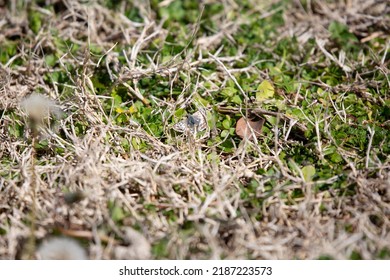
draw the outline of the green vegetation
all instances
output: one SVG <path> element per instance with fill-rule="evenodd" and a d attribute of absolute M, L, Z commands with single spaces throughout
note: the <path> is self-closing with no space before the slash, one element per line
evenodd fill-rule
<path fill-rule="evenodd" d="M 390 153 L 389 42 L 385 27 L 390 21 L 388 14 L 369 10 L 363 11 L 371 17 L 363 17 L 341 3 L 318 4 L 319 1 L 256 1 L 208 1 L 204 7 L 201 1 L 84 1 L 68 7 L 61 0 L 47 6 L 45 1 L 19 2 L 0 11 L 0 17 L 6 19 L 0 30 L 1 114 L 0 143 L 0 247 L 9 248 L 10 238 L 27 238 L 10 234 L 29 227 L 28 215 L 32 208 L 30 187 L 33 172 L 37 174 L 36 199 L 37 238 L 67 229 L 102 234 L 104 247 L 114 237 L 114 245 L 128 242 L 122 236 L 125 227 L 136 228 L 151 244 L 152 257 L 158 259 L 248 258 L 253 259 L 388 259 L 390 246 L 389 189 Z M 57 109 L 40 129 L 36 152 L 35 168 L 31 169 L 32 137 L 27 125 L 29 116 L 19 104 L 32 93 L 44 95 Z M 236 134 L 237 120 L 254 115 L 266 119 L 260 137 L 244 140 Z M 200 109 L 204 109 L 208 128 L 198 133 L 177 133 L 172 126 Z M 81 201 L 68 205 L 64 199 L 65 191 L 83 194 Z M 17 258 L 3 250 L 0 258 Z M 106 249 L 103 258 L 113 258 L 112 252 Z M 94 239 L 83 236 L 93 245 Z M 355 240 L 341 246 L 345 240 Z M 341 23 L 334 18 L 347 19 Z"/>

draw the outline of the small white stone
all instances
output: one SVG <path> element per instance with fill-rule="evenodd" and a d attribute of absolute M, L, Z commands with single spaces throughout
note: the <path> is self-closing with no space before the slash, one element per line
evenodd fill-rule
<path fill-rule="evenodd" d="M 37 258 L 43 260 L 86 260 L 87 256 L 85 251 L 79 244 L 79 243 L 71 239 L 67 238 L 59 237 L 51 238 L 47 240 L 43 241 L 43 242 L 39 247 L 37 251 Z"/>

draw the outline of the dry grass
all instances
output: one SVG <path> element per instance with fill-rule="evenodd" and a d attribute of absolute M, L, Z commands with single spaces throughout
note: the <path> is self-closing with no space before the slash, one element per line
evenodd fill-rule
<path fill-rule="evenodd" d="M 26 253 L 25 243 L 32 234 L 30 216 L 34 203 L 36 219 L 35 238 L 40 241 L 59 234 L 80 238 L 92 259 L 111 259 L 116 257 L 118 247 L 136 251 L 134 242 L 126 238 L 128 227 L 136 228 L 152 246 L 152 258 L 187 259 L 314 259 L 326 256 L 337 259 L 347 259 L 356 255 L 364 259 L 374 259 L 390 249 L 390 159 L 381 160 L 369 151 L 375 147 L 369 146 L 366 157 L 354 154 L 340 145 L 338 150 L 346 165 L 342 173 L 312 181 L 306 179 L 299 162 L 295 167 L 280 156 L 294 145 L 285 136 L 290 120 L 286 114 L 276 117 L 280 123 L 274 127 L 271 139 L 235 142 L 233 152 L 224 152 L 217 143 L 208 141 L 220 132 L 212 125 L 203 140 L 187 135 L 173 135 L 170 130 L 175 110 L 193 105 L 196 98 L 210 99 L 233 79 L 246 105 L 231 110 L 244 113 L 250 99 L 235 79 L 235 73 L 259 76 L 258 80 L 269 79 L 269 73 L 252 63 L 238 69 L 236 62 L 244 61 L 246 47 L 235 41 L 235 36 L 251 14 L 265 19 L 280 11 L 271 2 L 240 14 L 240 6 L 234 1 L 224 1 L 224 11 L 213 16 L 216 29 L 204 35 L 196 22 L 187 25 L 192 32 L 184 39 L 189 45 L 163 63 L 160 51 L 167 43 L 167 37 L 181 27 L 179 23 L 166 25 L 144 1 L 133 1 L 142 18 L 142 23 L 132 21 L 124 16 L 125 4 L 121 4 L 115 12 L 92 0 L 83 4 L 75 1 L 46 1 L 53 3 L 55 12 L 31 3 L 18 8 L 11 4 L 0 6 L 0 42 L 6 39 L 17 42 L 17 51 L 7 63 L 1 64 L 0 105 L 1 112 L 0 127 L 0 259 L 24 258 Z M 342 7 L 351 3 L 326 5 L 314 0 L 309 20 L 298 17 L 304 8 L 294 0 L 290 10 L 295 18 L 285 11 L 285 23 L 278 32 L 286 36 L 295 35 L 304 43 L 320 30 L 317 40 L 326 40 L 330 35 L 322 31 L 329 23 L 329 14 L 343 21 L 360 34 L 363 41 L 385 36 L 389 32 L 388 15 L 382 12 L 364 16 Z M 28 117 L 19 104 L 32 92 L 38 92 L 59 104 L 64 114 L 53 117 L 39 128 L 39 143 L 35 157 L 31 132 L 28 125 Z M 156 135 L 148 122 L 140 123 L 132 119 L 125 123 L 116 122 L 119 113 L 111 102 L 111 90 L 123 85 L 128 91 L 128 105 L 140 101 L 163 121 L 162 135 Z M 311 151 L 320 159 L 324 158 L 324 148 L 333 140 L 330 117 L 318 119 L 314 113 L 294 126 L 302 130 L 312 122 L 317 139 Z M 166 85 L 166 96 L 153 96 L 139 85 L 142 78 L 159 79 Z M 102 90 L 97 89 L 96 77 L 103 70 L 112 81 L 111 86 Z M 42 19 L 42 25 L 35 35 L 31 27 L 31 13 L 38 13 Z M 68 51 L 58 50 L 58 37 L 80 47 L 76 52 L 68 45 Z M 238 48 L 234 55 L 219 55 L 224 44 L 232 44 Z M 325 63 L 333 62 L 319 41 L 313 62 L 320 56 L 328 57 Z M 211 115 L 226 108 L 224 101 L 207 106 Z M 335 58 L 342 69 L 353 68 L 359 63 Z M 60 58 L 49 67 L 46 57 L 54 52 Z M 56 72 L 62 73 L 63 81 L 44 78 Z M 206 77 L 201 69 L 211 64 L 215 69 Z M 37 175 L 35 196 L 31 191 L 33 172 Z M 382 61 L 378 70 L 388 74 L 387 61 Z M 344 188 L 331 188 L 341 179 L 347 183 Z M 103 55 L 95 55 L 93 50 L 98 45 Z M 295 105 L 304 98 L 298 91 Z M 158 7 L 167 6 L 172 1 L 162 1 Z M 124 46 L 122 53 L 116 51 L 115 45 Z M 126 57 L 127 63 L 121 64 L 118 56 Z M 183 88 L 180 95 L 174 93 L 177 87 Z M 334 114 L 347 115 L 341 109 Z M 257 182 L 252 190 L 248 182 Z M 381 145 L 389 145 L 387 137 Z M 362 80 L 363 88 L 370 81 Z M 368 32 L 373 25 L 376 32 Z M 345 89 L 331 87 L 340 92 Z M 259 169 L 268 171 L 260 175 Z M 354 15 L 346 18 L 343 13 Z M 352 88 L 347 81 L 344 86 Z"/>

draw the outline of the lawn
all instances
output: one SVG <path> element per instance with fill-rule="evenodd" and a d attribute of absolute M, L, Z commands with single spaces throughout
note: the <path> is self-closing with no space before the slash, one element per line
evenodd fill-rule
<path fill-rule="evenodd" d="M 128 1 L 110 0 L 92 1 L 41 0 L 21 1 L 0 1 L 0 259 L 38 258 L 43 245 L 54 237 L 65 237 L 80 244 L 89 259 L 390 259 L 390 82 L 389 78 L 390 38 L 390 8 L 386 1 L 376 0 L 325 1 L 287 0 Z"/>

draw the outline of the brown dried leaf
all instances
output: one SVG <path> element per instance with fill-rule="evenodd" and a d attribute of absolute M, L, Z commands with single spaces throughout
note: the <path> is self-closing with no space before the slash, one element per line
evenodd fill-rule
<path fill-rule="evenodd" d="M 236 128 L 236 134 L 243 139 L 246 138 L 250 140 L 253 139 L 253 134 L 256 136 L 257 137 L 261 135 L 261 131 L 265 120 L 261 118 L 258 120 L 254 120 L 246 119 L 242 117 L 237 121 Z M 252 134 L 252 129 L 253 131 L 253 133 Z"/>

